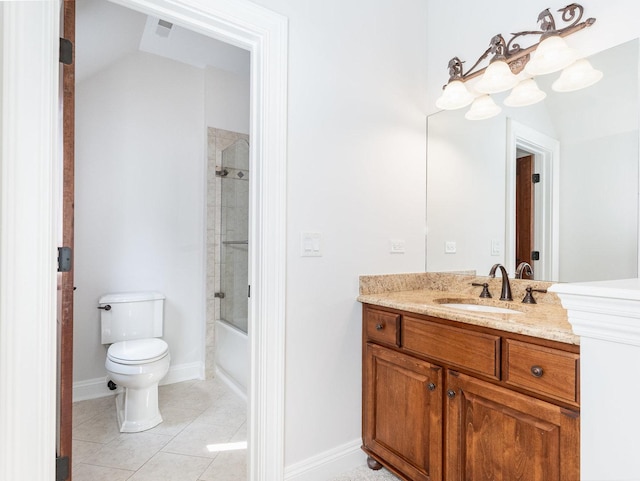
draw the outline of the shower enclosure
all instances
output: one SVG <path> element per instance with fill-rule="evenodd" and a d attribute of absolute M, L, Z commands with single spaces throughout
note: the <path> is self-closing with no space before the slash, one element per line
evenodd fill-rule
<path fill-rule="evenodd" d="M 249 140 L 247 135 L 214 128 L 208 128 L 208 160 L 207 257 L 207 329 L 205 371 L 207 379 L 218 375 L 246 396 L 249 374 L 248 315 L 248 266 L 249 184 Z"/>
<path fill-rule="evenodd" d="M 220 319 L 226 321 L 247 334 L 248 298 L 248 216 L 249 194 L 249 145 L 247 140 L 239 139 L 222 151 L 222 162 L 221 169 L 215 173 L 221 177 L 221 222 L 220 273 L 220 290 L 217 294 L 220 299 Z"/>

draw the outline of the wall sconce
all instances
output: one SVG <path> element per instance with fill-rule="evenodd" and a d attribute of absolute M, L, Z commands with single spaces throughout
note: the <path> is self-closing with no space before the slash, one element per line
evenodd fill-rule
<path fill-rule="evenodd" d="M 591 86 L 602 78 L 602 72 L 595 70 L 587 60 L 579 58 L 578 52 L 568 46 L 563 38 L 594 23 L 596 18 L 590 18 L 581 22 L 584 10 L 581 5 L 573 3 L 559 10 L 562 20 L 569 25 L 558 29 L 553 16 L 547 8 L 539 14 L 540 31 L 524 31 L 512 34 L 508 43 L 500 33 L 491 39 L 489 47 L 468 71 L 464 73 L 463 62 L 457 57 L 450 59 L 448 67 L 450 77 L 441 97 L 436 100 L 436 107 L 445 110 L 453 110 L 472 105 L 465 115 L 466 119 L 475 120 L 490 118 L 500 113 L 501 109 L 490 96 L 494 94 L 511 90 L 510 94 L 504 101 L 505 105 L 515 107 L 531 105 L 544 99 L 547 95 L 537 87 L 534 77 L 564 70 L 560 76 L 552 85 L 552 89 L 559 92 L 568 92 Z M 523 49 L 515 40 L 528 36 L 540 36 L 539 42 Z M 483 68 L 478 67 L 488 56 L 492 55 L 489 65 Z"/>

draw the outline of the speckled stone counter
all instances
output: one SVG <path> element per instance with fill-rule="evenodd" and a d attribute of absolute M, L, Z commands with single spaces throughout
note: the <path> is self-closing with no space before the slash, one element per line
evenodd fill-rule
<path fill-rule="evenodd" d="M 570 344 L 579 344 L 579 336 L 575 335 L 567 318 L 567 314 L 555 293 L 533 293 L 538 304 L 525 304 L 521 303 L 527 286 L 536 289 L 546 289 L 553 284 L 549 282 L 509 279 L 514 301 L 499 301 L 502 280 L 499 276 L 492 278 L 470 274 L 430 273 L 405 274 L 372 276 L 361 276 L 359 302 L 471 324 Z M 466 303 L 509 308 L 520 312 L 507 314 L 462 310 L 444 306 L 445 303 Z M 484 299 L 479 297 L 482 288 L 471 285 L 472 283 L 489 283 L 489 290 L 494 298 Z"/>

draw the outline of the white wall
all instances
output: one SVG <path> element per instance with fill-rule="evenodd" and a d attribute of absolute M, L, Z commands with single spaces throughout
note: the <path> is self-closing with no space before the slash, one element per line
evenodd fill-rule
<path fill-rule="evenodd" d="M 289 17 L 289 38 L 288 215 L 286 391 L 286 464 L 290 470 L 306 459 L 347 443 L 359 448 L 361 416 L 361 307 L 356 301 L 359 274 L 422 271 L 424 266 L 425 166 L 425 98 L 426 12 L 423 0 L 374 0 L 366 4 L 333 0 L 323 2 L 276 0 L 261 0 L 256 2 Z M 304 231 L 321 232 L 323 257 L 300 257 L 300 235 Z M 392 237 L 406 240 L 406 254 L 389 254 L 389 241 Z"/>
<path fill-rule="evenodd" d="M 107 292 L 137 290 L 157 290 L 165 294 L 165 337 L 170 347 L 173 367 L 202 362 L 204 342 L 204 239 L 205 178 L 204 71 L 145 53 L 134 53 L 77 85 L 76 108 L 76 141 L 75 264 L 74 381 L 86 381 L 105 376 L 105 349 L 100 343 L 99 312 L 96 308 L 98 297 Z"/>
<path fill-rule="evenodd" d="M 248 75 L 239 74 L 208 66 L 205 71 L 205 114 L 207 126 L 246 134 L 249 134 L 249 121 L 250 99 L 248 93 L 250 89 L 250 79 Z"/>

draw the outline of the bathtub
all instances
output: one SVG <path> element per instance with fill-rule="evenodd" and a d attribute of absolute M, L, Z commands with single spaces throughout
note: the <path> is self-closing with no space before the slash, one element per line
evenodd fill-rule
<path fill-rule="evenodd" d="M 215 375 L 226 383 L 236 392 L 246 400 L 248 391 L 250 354 L 248 338 L 247 334 L 222 319 L 215 322 Z"/>

